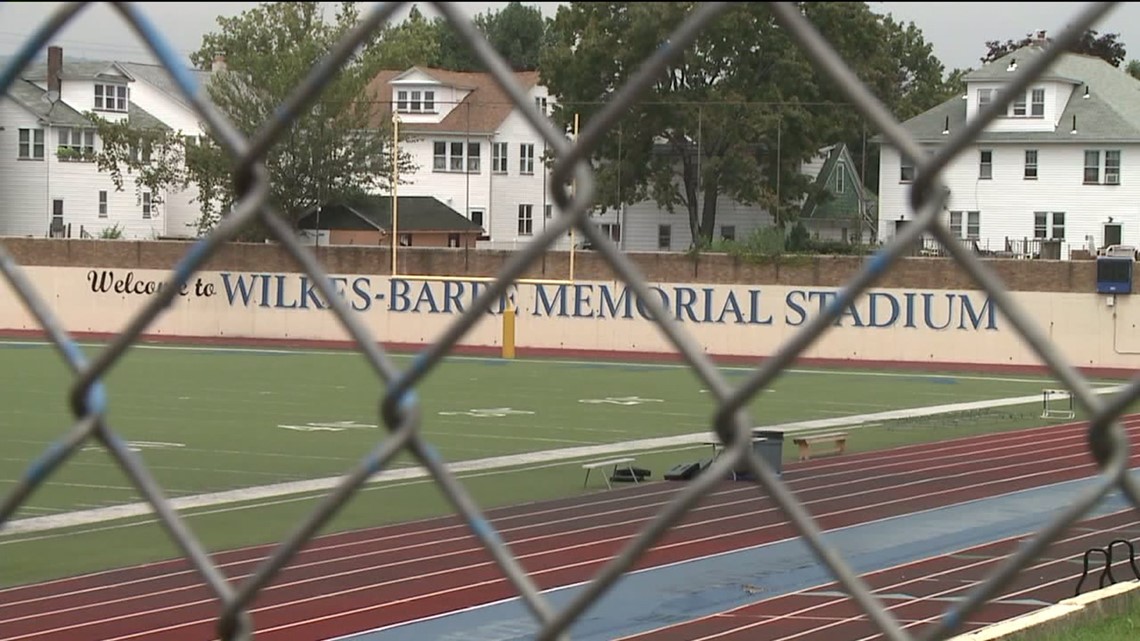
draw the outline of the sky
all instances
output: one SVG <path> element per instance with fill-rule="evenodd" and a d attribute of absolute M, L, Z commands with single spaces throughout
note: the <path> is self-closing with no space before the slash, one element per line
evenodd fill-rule
<path fill-rule="evenodd" d="M 1059 32 L 1086 2 L 869 2 L 872 9 L 903 22 L 913 22 L 922 32 L 947 70 L 976 67 L 985 51 L 985 40 L 1019 39 L 1029 32 L 1040 30 Z M 154 59 L 131 30 L 106 3 L 92 3 L 57 36 L 53 44 L 61 45 L 68 56 L 148 62 Z M 185 55 L 199 47 L 203 35 L 217 29 L 217 16 L 233 16 L 259 4 L 254 2 L 136 2 L 167 36 L 174 50 Z M 13 53 L 25 37 L 64 2 L 0 2 L 0 55 Z M 1094 27 L 1102 33 L 1118 33 L 1132 58 L 1140 58 L 1140 3 L 1122 2 Z M 458 2 L 465 14 L 472 15 L 506 6 L 505 2 Z M 553 16 L 560 2 L 535 2 L 545 15 Z M 436 15 L 432 9 L 421 4 L 421 11 L 430 17 Z M 407 15 L 406 9 L 401 9 L 399 16 Z M 376 3 L 360 3 L 367 8 Z"/>

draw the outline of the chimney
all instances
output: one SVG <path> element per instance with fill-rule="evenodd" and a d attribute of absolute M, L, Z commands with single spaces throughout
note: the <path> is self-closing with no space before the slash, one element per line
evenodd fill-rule
<path fill-rule="evenodd" d="M 214 73 L 226 70 L 226 60 L 224 52 L 215 52 L 211 68 L 211 72 Z"/>
<path fill-rule="evenodd" d="M 61 74 L 63 63 L 63 52 L 61 47 L 57 46 L 49 46 L 47 52 L 47 89 L 49 93 L 53 91 L 55 96 L 58 96 L 61 88 Z"/>

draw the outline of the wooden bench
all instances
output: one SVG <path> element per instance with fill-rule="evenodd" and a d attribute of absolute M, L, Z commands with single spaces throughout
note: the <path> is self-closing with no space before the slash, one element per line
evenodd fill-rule
<path fill-rule="evenodd" d="M 632 457 L 625 457 L 623 458 L 617 458 L 593 461 L 584 463 L 582 467 L 586 472 L 583 488 L 587 486 L 590 474 L 594 469 L 612 466 L 615 474 L 620 465 L 628 468 L 635 483 L 639 482 L 638 478 L 633 469 L 632 464 L 636 459 Z M 612 488 L 609 476 L 603 476 L 608 490 Z"/>
<path fill-rule="evenodd" d="M 823 442 L 829 442 L 835 444 L 835 449 L 824 453 L 842 454 L 845 452 L 847 433 L 843 432 L 826 433 L 806 435 L 793 437 L 794 443 L 799 447 L 799 461 L 806 461 L 810 459 L 812 445 Z"/>

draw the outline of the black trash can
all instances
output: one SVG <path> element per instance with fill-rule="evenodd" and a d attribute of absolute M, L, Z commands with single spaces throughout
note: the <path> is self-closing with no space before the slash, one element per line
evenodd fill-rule
<path fill-rule="evenodd" d="M 755 454 L 768 464 L 777 476 L 782 476 L 783 447 L 784 443 L 784 431 L 776 429 L 757 428 L 752 430 L 752 446 Z"/>

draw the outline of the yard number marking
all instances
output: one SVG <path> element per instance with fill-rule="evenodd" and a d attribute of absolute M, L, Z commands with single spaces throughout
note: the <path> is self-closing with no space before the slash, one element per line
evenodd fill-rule
<path fill-rule="evenodd" d="M 658 403 L 665 402 L 661 399 L 643 398 L 636 396 L 630 396 L 628 397 L 608 397 L 600 399 L 580 399 L 578 402 L 588 404 L 609 404 L 627 406 L 639 405 L 645 403 Z"/>
<path fill-rule="evenodd" d="M 172 449 L 185 447 L 184 443 L 147 441 L 128 441 L 126 444 L 128 449 L 134 452 L 138 452 L 144 449 Z M 98 446 L 83 447 L 82 451 L 99 451 L 105 448 Z"/>
<path fill-rule="evenodd" d="M 312 422 L 301 425 L 291 425 L 281 424 L 276 427 L 295 431 L 312 432 L 322 431 L 333 432 L 338 432 L 350 429 L 374 429 L 379 426 L 372 424 L 362 424 L 355 421 L 339 421 L 335 422 Z"/>
<path fill-rule="evenodd" d="M 518 410 L 507 407 L 503 408 L 477 409 L 473 409 L 458 411 L 441 411 L 438 415 L 447 416 L 468 416 L 480 418 L 497 417 L 505 417 L 511 415 L 533 415 L 534 411 Z"/>

